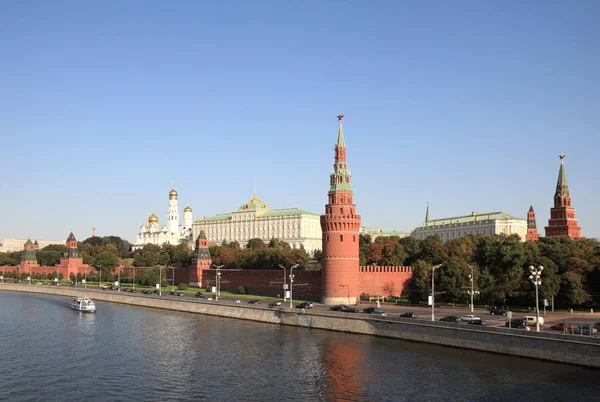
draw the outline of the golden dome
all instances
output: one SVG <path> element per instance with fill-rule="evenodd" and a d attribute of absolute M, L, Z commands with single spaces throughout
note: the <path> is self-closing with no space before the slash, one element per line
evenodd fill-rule
<path fill-rule="evenodd" d="M 189 206 L 188 204 L 184 210 L 184 212 L 192 212 L 192 210 Z"/>
<path fill-rule="evenodd" d="M 169 199 L 174 200 L 172 199 L 177 199 L 178 194 L 176 190 L 173 188 L 169 193 Z"/>
<path fill-rule="evenodd" d="M 154 214 L 156 213 L 152 213 L 150 217 L 148 218 L 148 222 L 151 223 L 158 223 L 158 217 Z"/>

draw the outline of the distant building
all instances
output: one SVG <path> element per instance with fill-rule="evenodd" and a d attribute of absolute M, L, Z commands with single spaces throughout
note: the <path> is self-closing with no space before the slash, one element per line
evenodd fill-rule
<path fill-rule="evenodd" d="M 24 250 L 24 246 L 29 239 L 21 239 L 9 238 L 3 240 L 0 246 L 0 252 L 9 252 L 20 251 Z M 65 243 L 63 239 L 62 241 L 56 240 L 36 240 L 39 246 L 39 248 L 43 248 L 49 245 L 55 245 L 53 244 L 64 245 Z"/>
<path fill-rule="evenodd" d="M 253 198 L 239 207 L 237 211 L 198 219 L 193 224 L 193 235 L 196 239 L 203 230 L 208 241 L 212 244 L 220 244 L 225 241 L 230 242 L 237 241 L 243 248 L 250 239 L 256 238 L 261 239 L 266 243 L 275 238 L 287 243 L 293 248 L 298 249 L 303 248 L 311 255 L 322 246 L 322 235 L 319 215 L 295 208 L 273 210 L 254 195 Z"/>
<path fill-rule="evenodd" d="M 181 243 L 185 243 L 192 244 L 192 210 L 188 205 L 184 210 L 183 226 L 179 224 L 178 194 L 174 187 L 169 193 L 169 204 L 167 218 L 167 222 L 159 230 L 159 220 L 156 214 L 152 213 L 148 218 L 141 226 L 139 231 L 136 236 L 136 241 L 132 248 L 134 250 L 141 249 L 147 244 L 152 244 L 161 245 L 165 244 L 177 245 Z"/>
<path fill-rule="evenodd" d="M 420 226 L 414 229 L 411 236 L 417 239 L 422 240 L 430 236 L 438 235 L 443 242 L 454 239 L 460 238 L 468 235 L 517 234 L 524 242 L 527 234 L 527 221 L 501 212 L 497 212 L 481 213 L 473 212 L 469 215 L 430 220 L 429 217 L 429 204 L 427 209 L 425 222 Z"/>
<path fill-rule="evenodd" d="M 381 228 L 367 227 L 362 226 L 360 230 L 360 234 L 370 235 L 371 241 L 374 242 L 376 238 L 381 237 L 389 237 L 396 236 L 400 238 L 406 237 L 410 236 L 410 233 L 401 231 L 385 231 Z"/>
<path fill-rule="evenodd" d="M 554 206 L 550 211 L 550 218 L 548 222 L 548 226 L 544 229 L 547 237 L 560 236 L 567 236 L 571 238 L 577 238 L 581 237 L 581 229 L 575 216 L 575 208 L 571 206 L 571 198 L 567 180 L 566 172 L 564 166 L 565 154 L 559 156 L 561 162 L 554 198 Z"/>
<path fill-rule="evenodd" d="M 530 206 L 527 217 L 527 231 L 526 240 L 531 240 L 536 242 L 539 241 L 540 236 L 537 230 L 537 227 L 535 213 L 533 206 Z"/>

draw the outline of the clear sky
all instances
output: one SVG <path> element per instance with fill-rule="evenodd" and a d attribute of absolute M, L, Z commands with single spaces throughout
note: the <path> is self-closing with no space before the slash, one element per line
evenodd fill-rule
<path fill-rule="evenodd" d="M 181 207 L 192 206 L 194 218 L 232 211 L 251 198 L 255 181 L 258 196 L 272 208 L 298 207 L 316 213 L 324 212 L 337 130 L 336 115 L 342 112 L 356 204 L 364 225 L 408 231 L 423 222 L 427 200 L 431 203 L 431 219 L 498 210 L 524 218 L 531 203 L 535 209 L 541 234 L 548 218 L 559 168 L 559 153 L 567 154 L 565 164 L 576 213 L 584 236 L 600 237 L 598 154 L 600 147 L 600 1 L 399 1 L 395 0 L 247 1 L 40 1 L 8 0 L 0 2 L 0 236 L 64 240 L 72 229 L 79 240 L 89 237 L 95 225 L 98 235 L 117 235 L 133 241 L 142 222 L 153 210 L 165 224 L 171 183 L 175 180 Z"/>

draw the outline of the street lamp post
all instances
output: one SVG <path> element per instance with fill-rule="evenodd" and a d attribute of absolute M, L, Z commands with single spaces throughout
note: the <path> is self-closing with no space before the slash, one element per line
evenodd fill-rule
<path fill-rule="evenodd" d="M 541 284 L 541 275 L 544 268 L 541 265 L 537 267 L 537 270 L 534 266 L 530 266 L 529 269 L 531 274 L 529 278 L 535 286 L 536 296 L 536 332 L 540 332 L 539 315 L 539 295 L 538 288 Z"/>
<path fill-rule="evenodd" d="M 159 292 L 159 296 L 163 295 L 162 294 L 162 270 L 163 268 L 166 269 L 167 265 L 163 266 L 165 267 L 159 267 L 159 286 L 158 288 Z"/>
<path fill-rule="evenodd" d="M 103 286 L 102 285 L 102 276 L 101 278 L 102 272 L 102 266 L 100 265 L 96 265 L 96 266 L 99 270 L 99 287 Z"/>
<path fill-rule="evenodd" d="M 296 268 L 300 265 L 296 264 L 290 268 L 290 273 L 289 277 L 290 279 L 290 308 L 292 308 L 293 292 L 293 282 L 294 276 L 292 273 L 294 268 Z"/>
<path fill-rule="evenodd" d="M 286 270 L 285 266 L 281 265 L 278 266 L 284 270 L 284 275 L 283 280 L 284 278 L 283 287 L 283 301 L 285 302 L 286 297 L 287 285 L 287 281 L 286 283 L 287 278 L 286 277 Z"/>
<path fill-rule="evenodd" d="M 135 267 L 132 267 L 133 271 L 133 290 L 135 290 Z"/>
<path fill-rule="evenodd" d="M 48 268 L 47 266 L 45 267 L 46 273 L 45 277 L 46 283 L 47 285 L 48 281 Z"/>
<path fill-rule="evenodd" d="M 434 308 L 435 302 L 435 290 L 434 292 L 435 283 L 434 285 L 435 270 L 440 268 L 443 264 L 439 264 L 432 267 L 432 287 L 431 306 L 432 306 L 431 311 L 431 321 L 435 321 L 435 311 L 434 313 L 435 306 Z"/>
<path fill-rule="evenodd" d="M 225 265 L 215 265 L 216 271 L 216 279 L 215 277 L 216 287 L 215 300 L 217 300 L 217 302 L 220 295 L 220 282 L 221 274 L 220 269 Z"/>
<path fill-rule="evenodd" d="M 379 271 L 376 263 L 373 263 L 374 268 L 377 270 L 377 308 L 380 308 L 380 299 L 379 294 L 380 288 L 379 275 Z"/>
<path fill-rule="evenodd" d="M 471 270 L 471 274 L 469 275 L 470 283 L 471 281 L 470 299 L 471 297 L 470 310 L 472 312 L 474 312 L 474 305 L 473 307 L 474 299 L 474 273 L 473 266 L 469 265 L 468 265 Z"/>
<path fill-rule="evenodd" d="M 117 284 L 118 282 L 117 291 L 118 293 L 120 290 L 121 285 L 120 276 L 120 266 L 116 269 L 118 269 L 118 277 Z"/>

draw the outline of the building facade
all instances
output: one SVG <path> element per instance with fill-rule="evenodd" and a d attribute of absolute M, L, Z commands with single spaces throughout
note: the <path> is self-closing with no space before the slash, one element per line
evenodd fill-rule
<path fill-rule="evenodd" d="M 438 235 L 443 242 L 455 239 L 469 235 L 517 234 L 524 241 L 526 240 L 527 230 L 527 221 L 501 212 L 479 213 L 473 212 L 469 215 L 430 220 L 429 217 L 429 207 L 428 205 L 425 222 L 422 225 L 414 229 L 411 236 L 417 239 L 422 240 L 430 236 Z"/>
<path fill-rule="evenodd" d="M 351 183 L 351 174 L 347 164 L 346 153 L 346 147 L 342 124 L 343 117 L 340 113 L 338 117 L 338 134 L 336 144 L 334 148 L 334 162 L 333 171 L 330 175 L 330 185 L 328 195 L 328 202 L 325 206 L 325 214 L 321 215 L 320 221 L 322 232 L 322 256 L 321 260 L 322 272 L 322 288 L 321 301 L 325 304 L 356 304 L 360 293 L 359 266 L 359 235 L 361 224 L 361 217 L 356 212 L 356 207 L 353 203 L 353 195 Z"/>
<path fill-rule="evenodd" d="M 297 208 L 272 210 L 268 205 L 264 203 L 254 194 L 253 198 L 233 212 L 214 216 L 197 219 L 193 224 L 193 236 L 197 238 L 202 230 L 205 234 L 208 242 L 212 244 L 220 244 L 224 242 L 238 242 L 242 247 L 246 246 L 250 239 L 258 238 L 267 243 L 274 238 L 287 243 L 293 248 L 297 249 L 304 248 L 310 256 L 317 250 L 321 250 L 321 242 L 322 236 L 319 221 L 319 215 L 301 210 Z"/>
<path fill-rule="evenodd" d="M 29 239 L 20 239 L 10 238 L 3 240 L 0 246 L 0 252 L 9 252 L 20 251 L 24 250 L 24 246 Z M 39 248 L 43 248 L 49 245 L 64 245 L 64 240 L 58 241 L 60 240 L 35 240 L 38 244 Z"/>
<path fill-rule="evenodd" d="M 362 226 L 360 230 L 360 234 L 370 235 L 371 239 L 371 242 L 373 242 L 379 237 L 392 237 L 396 236 L 400 238 L 410 236 L 410 233 L 401 231 L 385 231 L 381 228 L 367 227 Z"/>
<path fill-rule="evenodd" d="M 554 198 L 554 206 L 550 211 L 550 217 L 548 225 L 545 229 L 545 233 L 547 237 L 558 236 L 567 236 L 571 238 L 577 238 L 581 237 L 581 229 L 575 216 L 575 209 L 571 204 L 571 197 L 567 180 L 566 171 L 564 167 L 565 154 L 560 154 L 560 165 L 558 178 Z"/>
<path fill-rule="evenodd" d="M 152 244 L 161 245 L 166 244 L 177 245 L 181 243 L 191 243 L 193 238 L 192 235 L 192 210 L 188 205 L 184 210 L 184 220 L 183 225 L 179 225 L 178 193 L 173 186 L 169 194 L 169 198 L 167 218 L 166 224 L 159 228 L 159 220 L 156 214 L 152 213 L 148 218 L 141 226 L 139 231 L 136 236 L 136 242 L 132 247 L 133 251 L 142 248 L 147 244 Z"/>

